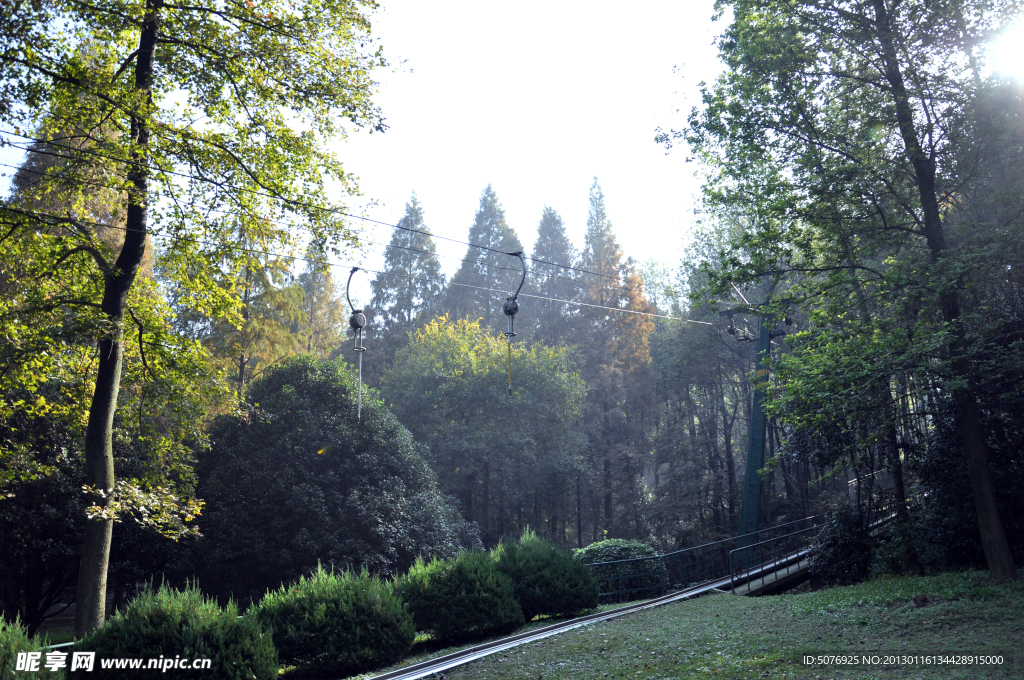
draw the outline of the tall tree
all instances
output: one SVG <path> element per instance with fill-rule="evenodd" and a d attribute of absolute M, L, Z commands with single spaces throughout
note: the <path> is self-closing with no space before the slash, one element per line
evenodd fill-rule
<path fill-rule="evenodd" d="M 470 246 L 467 250 L 463 263 L 452 278 L 448 289 L 446 305 L 455 318 L 482 318 L 485 325 L 498 330 L 506 330 L 506 321 L 502 309 L 505 293 L 514 293 L 521 279 L 521 269 L 518 259 L 504 254 L 523 251 L 522 245 L 514 230 L 507 224 L 505 213 L 492 186 L 488 185 L 482 193 L 479 208 L 469 232 L 468 242 L 484 248 Z"/>
<path fill-rule="evenodd" d="M 410 343 L 397 353 L 394 364 L 384 377 L 382 391 L 398 417 L 416 437 L 430 446 L 430 459 L 443 489 L 461 499 L 466 520 L 478 522 L 486 544 L 493 545 L 504 535 L 530 526 L 564 544 L 570 541 L 573 483 L 578 473 L 584 473 L 584 442 L 577 431 L 586 387 L 573 367 L 573 356 L 565 349 L 535 345 L 527 350 L 522 342 L 512 345 L 513 395 L 506 394 L 507 344 L 502 336 L 474 321 L 437 318 L 418 330 Z"/>
<path fill-rule="evenodd" d="M 573 267 L 578 263 L 578 254 L 567 236 L 563 220 L 554 209 L 545 206 L 538 227 L 538 236 L 531 256 L 530 269 L 525 290 L 538 296 L 578 302 L 580 288 L 574 271 L 557 265 Z M 531 312 L 529 317 L 535 327 L 534 338 L 551 343 L 563 341 L 571 336 L 571 326 L 576 307 L 567 303 L 541 300 L 530 300 Z"/>
<path fill-rule="evenodd" d="M 988 462 L 990 447 L 977 394 L 989 369 L 978 358 L 980 321 L 964 307 L 972 265 L 1001 229 L 963 229 L 961 198 L 989 160 L 976 154 L 986 117 L 972 118 L 978 125 L 965 125 L 985 84 L 980 66 L 984 40 L 1017 18 L 1018 2 L 799 2 L 731 1 L 733 21 L 719 45 L 728 70 L 705 94 L 705 107 L 691 117 L 690 143 L 723 170 L 709 186 L 708 197 L 716 205 L 751 203 L 755 195 L 771 219 L 751 222 L 741 241 L 754 254 L 745 261 L 733 257 L 721 280 L 748 280 L 766 272 L 800 274 L 815 296 L 837 295 L 839 279 L 853 277 L 856 286 L 879 300 L 879 308 L 910 314 L 916 337 L 936 339 L 942 364 L 914 349 L 901 359 L 930 371 L 951 398 L 975 504 L 982 544 L 992 575 L 998 579 L 1015 578 L 1014 561 L 997 504 Z M 1013 250 L 988 251 L 988 256 L 1012 256 Z"/>
<path fill-rule="evenodd" d="M 640 515 L 642 464 L 639 457 L 643 441 L 638 420 L 629 418 L 629 409 L 638 406 L 632 402 L 650 362 L 648 338 L 654 327 L 648 318 L 641 315 L 609 310 L 650 311 L 632 262 L 625 263 L 608 217 L 603 193 L 596 178 L 588 196 L 590 201 L 584 250 L 580 259 L 581 300 L 587 304 L 579 310 L 574 340 L 584 358 L 582 373 L 589 387 L 585 423 L 592 450 L 593 484 L 590 490 L 593 531 L 596 537 L 599 525 L 610 535 L 637 536 L 644 532 Z"/>
<path fill-rule="evenodd" d="M 225 361 L 234 380 L 239 402 L 244 402 L 246 385 L 270 365 L 304 349 L 303 340 L 295 331 L 307 322 L 303 309 L 304 289 L 292 280 L 288 259 L 250 257 L 245 266 L 239 293 L 241 323 L 229 318 L 214 319 L 204 340 L 213 357 Z"/>
<path fill-rule="evenodd" d="M 380 359 L 369 364 L 367 379 L 373 383 L 390 364 L 396 350 L 406 344 L 409 333 L 422 323 L 428 321 L 440 312 L 445 288 L 445 278 L 441 271 L 435 245 L 425 221 L 422 207 L 413 194 L 386 250 L 383 269 L 372 282 L 372 295 L 367 311 L 371 336 L 380 346 L 373 351 Z"/>
<path fill-rule="evenodd" d="M 364 12 L 375 5 L 357 0 L 218 2 L 174 6 L 159 0 L 118 0 L 85 9 L 79 3 L 62 1 L 18 4 L 6 9 L 0 40 L 8 123 L 17 132 L 15 146 L 24 146 L 25 134 L 49 142 L 68 162 L 57 180 L 86 194 L 94 182 L 76 171 L 102 157 L 112 169 L 102 182 L 116 186 L 123 196 L 125 241 L 111 253 L 96 247 L 83 225 L 94 219 L 79 212 L 4 209 L 4 215 L 18 235 L 32 235 L 37 262 L 51 264 L 51 276 L 61 277 L 73 262 L 78 276 L 95 283 L 87 296 L 41 304 L 95 317 L 98 361 L 85 438 L 86 479 L 100 513 L 85 526 L 75 631 L 78 637 L 103 624 L 108 556 L 114 521 L 109 491 L 116 485 L 111 436 L 123 368 L 125 323 L 133 321 L 128 307 L 151 233 L 162 236 L 162 270 L 193 294 L 184 298 L 216 315 L 238 315 L 238 298 L 215 281 L 216 263 L 241 250 L 233 241 L 241 224 L 251 242 L 268 251 L 292 246 L 298 223 L 312 230 L 316 239 L 335 246 L 353 238 L 324 188 L 324 179 L 332 176 L 351 191 L 355 187 L 325 143 L 346 122 L 383 128 L 381 117 L 369 99 L 373 84 L 368 71 L 384 60 L 367 50 L 369 24 Z M 246 269 L 235 260 L 229 269 L 239 283 Z M 164 326 L 147 327 L 150 337 Z M 28 305 L 23 315 L 40 307 Z"/>
<path fill-rule="evenodd" d="M 307 248 L 306 261 L 306 269 L 297 279 L 297 284 L 303 294 L 300 306 L 302 316 L 295 328 L 304 351 L 326 359 L 337 353 L 344 340 L 344 332 L 347 320 L 345 315 L 346 305 L 343 293 L 333 276 L 332 269 L 322 248 L 314 243 Z"/>

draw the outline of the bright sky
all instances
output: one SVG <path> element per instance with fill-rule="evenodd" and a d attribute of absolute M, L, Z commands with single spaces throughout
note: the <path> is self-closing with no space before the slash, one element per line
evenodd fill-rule
<path fill-rule="evenodd" d="M 349 170 L 359 176 L 365 198 L 380 202 L 364 214 L 392 224 L 400 219 L 413 190 L 423 205 L 427 224 L 435 234 L 466 240 L 484 186 L 492 184 L 507 213 L 508 220 L 528 249 L 532 247 L 542 209 L 548 204 L 560 213 L 577 248 L 582 247 L 590 187 L 596 175 L 605 194 L 609 216 L 626 255 L 674 264 L 691 226 L 693 201 L 700 185 L 682 147 L 668 153 L 654 141 L 656 127 L 681 129 L 690 108 L 699 102 L 699 82 L 713 79 L 719 71 L 713 40 L 721 25 L 712 22 L 712 0 L 687 3 L 525 0 L 514 4 L 459 0 L 384 0 L 373 26 L 395 71 L 382 73 L 378 100 L 390 127 L 384 134 L 356 133 L 336 148 Z M 363 263 L 372 269 L 381 263 L 380 246 L 369 246 Z M 438 242 L 439 253 L 461 259 L 466 247 Z M 385 243 L 390 239 L 390 228 L 368 228 L 366 238 Z M 460 263 L 442 259 L 442 267 L 450 276 Z"/>
<path fill-rule="evenodd" d="M 356 132 L 335 147 L 349 171 L 358 176 L 365 196 L 350 205 L 367 216 L 389 223 L 398 221 L 413 190 L 424 207 L 427 224 L 435 234 L 466 240 L 483 187 L 492 183 L 525 247 L 531 249 L 542 209 L 546 204 L 560 212 L 577 247 L 582 247 L 591 182 L 596 175 L 605 193 L 608 212 L 624 252 L 640 261 L 654 259 L 672 267 L 689 235 L 699 182 L 682 146 L 667 154 L 654 140 L 656 127 L 682 129 L 689 110 L 699 102 L 699 83 L 713 80 L 720 70 L 713 41 L 725 22 L 712 22 L 713 1 L 615 3 L 605 0 L 522 0 L 514 5 L 476 0 L 382 0 L 382 8 L 373 18 L 374 32 L 395 68 L 378 74 L 382 84 L 377 98 L 390 128 L 383 134 Z M 1020 66 L 1021 26 L 997 48 L 993 62 Z M 445 272 L 453 274 L 466 247 L 437 241 Z M 369 268 L 380 267 L 383 248 L 369 244 L 360 263 Z M 386 244 L 392 231 L 384 227 L 366 227 L 364 238 Z M 368 276 L 355 279 L 353 298 L 368 299 Z M 10 148 L 0 150 L 4 163 L 20 161 Z"/>

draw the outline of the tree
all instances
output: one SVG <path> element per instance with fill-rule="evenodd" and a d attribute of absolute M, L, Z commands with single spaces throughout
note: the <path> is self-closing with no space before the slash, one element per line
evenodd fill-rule
<path fill-rule="evenodd" d="M 228 366 L 234 380 L 239 400 L 244 400 L 245 385 L 266 367 L 303 349 L 301 339 L 294 331 L 307 320 L 302 309 L 305 291 L 291 280 L 291 273 L 285 261 L 280 258 L 273 260 L 251 258 L 244 266 L 244 276 L 239 293 L 241 318 L 239 324 L 232 318 L 216 318 L 208 326 L 208 332 L 203 339 L 214 357 L 223 360 Z"/>
<path fill-rule="evenodd" d="M 739 241 L 751 256 L 728 255 L 718 283 L 748 281 L 767 273 L 796 277 L 808 298 L 835 299 L 851 285 L 876 302 L 882 318 L 910 322 L 912 336 L 927 339 L 933 353 L 916 346 L 899 360 L 927 371 L 953 401 L 985 553 L 993 578 L 1015 578 L 1014 562 L 999 512 L 988 463 L 989 451 L 978 394 L 988 369 L 977 358 L 980 337 L 974 329 L 986 326 L 964 302 L 976 259 L 986 252 L 987 267 L 999 269 L 998 256 L 1015 258 L 1015 250 L 984 251 L 984 241 L 998 237 L 1004 226 L 971 224 L 963 207 L 976 178 L 997 158 L 980 156 L 982 132 L 992 116 L 971 116 L 986 85 L 979 66 L 986 38 L 1016 18 L 1017 3 L 924 3 L 776 2 L 730 2 L 734 19 L 719 45 L 728 70 L 705 94 L 705 107 L 691 115 L 689 141 L 699 154 L 721 168 L 706 192 L 713 206 L 755 205 L 763 219 L 752 220 Z"/>
<path fill-rule="evenodd" d="M 411 331 L 440 312 L 444 293 L 444 279 L 436 253 L 436 247 L 424 219 L 422 207 L 414 194 L 406 205 L 406 211 L 393 233 L 384 261 L 383 272 L 377 275 L 372 283 L 372 297 L 367 310 L 372 339 L 380 341 L 381 346 L 369 379 L 378 378 L 391 362 L 396 350 L 405 344 Z"/>
<path fill-rule="evenodd" d="M 524 251 L 522 245 L 513 229 L 507 224 L 504 211 L 492 187 L 488 185 L 482 193 L 479 208 L 469 232 L 468 242 L 484 248 L 470 246 L 467 250 L 463 263 L 452 278 L 448 287 L 446 306 L 454 318 L 483 318 L 485 326 L 495 329 L 506 330 L 507 324 L 502 309 L 504 297 L 499 291 L 515 292 L 521 279 L 521 268 L 518 260 L 504 254 Z"/>
<path fill-rule="evenodd" d="M 479 524 L 486 545 L 494 545 L 506 533 L 529 525 L 562 543 L 567 541 L 573 479 L 583 470 L 585 445 L 577 431 L 585 389 L 567 349 L 535 345 L 528 349 L 517 343 L 511 346 L 512 394 L 507 394 L 508 342 L 476 321 L 440 317 L 416 332 L 408 345 L 396 353 L 394 364 L 383 377 L 381 390 L 399 418 L 430 449 L 430 462 L 443 490 L 460 498 L 465 518 Z"/>
<path fill-rule="evenodd" d="M 297 282 L 303 293 L 302 301 L 300 305 L 301 320 L 293 326 L 306 353 L 313 353 L 323 358 L 329 358 L 338 352 L 344 341 L 344 330 L 346 326 L 344 294 L 336 283 L 325 253 L 314 243 L 307 249 L 306 262 L 306 271 L 299 275 Z"/>
<path fill-rule="evenodd" d="M 110 170 L 104 181 L 123 193 L 124 240 L 119 249 L 107 253 L 91 241 L 86 224 L 94 219 L 75 211 L 63 215 L 40 210 L 3 208 L 9 228 L 34 239 L 23 244 L 34 249 L 39 268 L 49 264 L 53 276 L 63 276 L 71 269 L 90 286 L 83 297 L 22 306 L 22 313 L 58 308 L 95 317 L 99 361 L 85 438 L 86 475 L 97 507 L 108 511 L 115 482 L 111 437 L 123 366 L 125 321 L 133 321 L 129 305 L 150 234 L 162 237 L 162 270 L 191 293 L 184 298 L 215 316 L 238 316 L 239 306 L 232 293 L 244 278 L 244 269 L 229 257 L 236 287 L 218 287 L 216 263 L 242 250 L 231 242 L 242 228 L 247 243 L 258 243 L 261 251 L 290 246 L 295 226 L 302 222 L 319 242 L 336 244 L 353 238 L 324 190 L 324 177 L 334 177 L 349 192 L 355 187 L 323 142 L 343 129 L 341 121 L 383 129 L 381 117 L 368 98 L 373 87 L 368 70 L 384 60 L 369 49 L 368 2 L 341 0 L 296 3 L 270 0 L 241 4 L 172 5 L 159 0 L 121 0 L 86 9 L 74 2 L 17 3 L 0 39 L 11 128 L 49 143 L 69 162 L 61 173 L 47 176 L 86 195 L 93 188 L 81 170 L 101 158 Z M 79 582 L 76 633 L 79 637 L 103 623 L 106 574 L 113 518 L 103 513 L 86 525 Z M 152 340 L 164 326 L 156 322 L 140 331 Z"/>
<path fill-rule="evenodd" d="M 567 236 L 562 219 L 554 209 L 545 206 L 538 227 L 538 235 L 530 260 L 530 269 L 524 291 L 539 296 L 578 302 L 580 290 L 575 271 L 554 265 L 576 266 L 578 256 Z M 572 322 L 576 309 L 575 305 L 543 300 L 530 300 L 535 339 L 553 343 L 566 341 L 572 335 Z"/>
<path fill-rule="evenodd" d="M 644 407 L 636 400 L 645 399 L 650 361 L 648 338 L 655 328 L 648 317 L 628 312 L 609 312 L 607 308 L 651 313 L 632 261 L 624 262 L 607 213 L 603 194 L 596 177 L 590 191 L 590 203 L 584 249 L 580 259 L 582 301 L 590 306 L 580 308 L 574 341 L 585 359 L 582 374 L 589 388 L 585 424 L 592 451 L 592 466 L 595 485 L 590 488 L 593 538 L 597 541 L 599 525 L 605 532 L 636 537 L 642 533 L 640 514 L 642 462 L 638 455 L 645 447 L 640 418 L 632 419 L 629 410 Z"/>
<path fill-rule="evenodd" d="M 473 546 L 474 535 L 447 498 L 439 493 L 434 476 L 411 435 L 370 391 L 364 395 L 361 420 L 356 421 L 356 378 L 344 363 L 305 355 L 276 364 L 252 384 L 249 394 L 251 413 L 244 417 L 222 415 L 211 428 L 211 447 L 199 460 L 200 493 L 208 503 L 200 524 L 205 537 L 200 545 L 202 585 L 220 597 L 257 598 L 268 590 L 314 572 L 319 564 L 368 569 L 386 575 L 395 575 L 411 564 L 417 555 L 451 557 Z"/>

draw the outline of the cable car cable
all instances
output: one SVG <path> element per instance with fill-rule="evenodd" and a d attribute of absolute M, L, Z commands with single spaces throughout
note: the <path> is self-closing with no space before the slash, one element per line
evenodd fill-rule
<path fill-rule="evenodd" d="M 704 325 L 716 325 L 709 322 L 623 308 L 611 307 L 576 301 L 537 295 L 520 293 L 521 297 L 611 311 Z M 306 262 L 313 262 L 305 257 L 264 250 L 260 250 L 201 239 L 187 238 L 190 242 L 226 248 L 239 252 L 271 256 Z M 29 211 L 2 205 L 2 211 L 20 213 L 27 216 L 43 216 L 66 222 L 70 221 L 122 231 L 142 231 L 87 220 L 77 219 L 40 211 Z M 498 293 L 506 292 L 499 289 L 428 278 L 364 268 L 358 268 L 364 271 L 385 276 L 394 276 L 411 280 L 444 284 Z M 184 240 L 184 237 L 145 231 L 150 237 L 170 240 Z M 345 263 L 333 263 L 327 262 L 327 266 L 344 268 L 352 265 Z"/>

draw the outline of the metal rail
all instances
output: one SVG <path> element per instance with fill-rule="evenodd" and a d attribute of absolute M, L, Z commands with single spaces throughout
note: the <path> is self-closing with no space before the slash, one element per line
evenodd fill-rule
<path fill-rule="evenodd" d="M 371 680 L 415 680 L 433 675 L 507 649 L 539 640 L 590 624 L 607 620 L 631 613 L 695 597 L 729 585 L 729 579 L 725 578 L 651 600 L 581 617 L 528 632 L 504 638 L 400 669 L 376 676 L 371 676 Z"/>
<path fill-rule="evenodd" d="M 730 589 L 735 593 L 737 582 L 748 583 L 760 577 L 762 587 L 766 584 L 766 576 L 773 574 L 784 568 L 788 569 L 794 562 L 798 564 L 810 551 L 806 546 L 814 532 L 819 529 L 821 525 L 815 525 L 810 527 L 732 550 L 729 554 L 730 578 Z M 757 575 L 751 575 L 756 571 Z"/>
<path fill-rule="evenodd" d="M 504 638 L 376 676 L 371 676 L 369 680 L 418 680 L 511 648 L 536 641 L 590 624 L 611 619 L 628 614 L 692 598 L 729 587 L 733 584 L 742 585 L 745 577 L 751 580 L 761 577 L 765 573 L 771 573 L 779 568 L 779 564 L 771 563 L 750 571 L 743 577 L 734 580 L 731 575 L 716 579 L 650 600 L 578 618 L 536 630 Z M 801 559 L 810 551 L 806 549 L 782 559 L 788 560 Z"/>
<path fill-rule="evenodd" d="M 601 590 L 600 598 L 616 599 L 620 602 L 633 597 L 654 597 L 719 578 L 726 578 L 732 571 L 729 556 L 732 550 L 740 545 L 741 540 L 757 540 L 761 537 L 803 523 L 813 522 L 824 515 L 818 514 L 764 529 L 752 535 L 733 537 L 657 556 L 610 561 L 590 564 L 591 570 L 599 580 Z"/>

